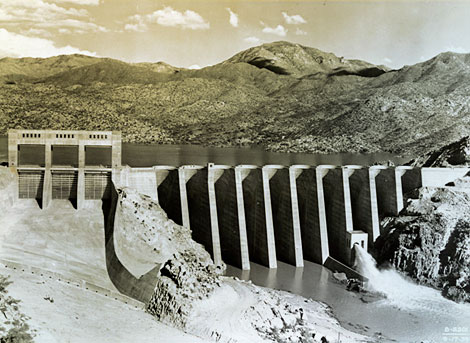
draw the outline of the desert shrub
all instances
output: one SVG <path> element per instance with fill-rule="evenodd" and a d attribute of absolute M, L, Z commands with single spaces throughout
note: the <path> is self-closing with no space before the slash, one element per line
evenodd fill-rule
<path fill-rule="evenodd" d="M 27 323 L 28 317 L 21 313 L 18 305 L 20 301 L 8 295 L 7 287 L 12 283 L 7 276 L 0 275 L 0 343 L 28 343 L 33 342 L 33 335 Z"/>

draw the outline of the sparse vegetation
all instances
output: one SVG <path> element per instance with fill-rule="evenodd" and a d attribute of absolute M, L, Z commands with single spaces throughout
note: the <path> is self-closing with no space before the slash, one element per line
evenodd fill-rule
<path fill-rule="evenodd" d="M 9 296 L 7 288 L 11 283 L 8 279 L 8 277 L 0 275 L 0 343 L 28 343 L 33 342 L 33 337 L 30 329 L 27 323 L 28 317 L 21 313 L 18 305 L 20 301 Z"/>
<path fill-rule="evenodd" d="M 0 59 L 0 134 L 5 134 L 8 128 L 96 129 L 110 129 L 121 130 L 125 141 L 145 143 L 187 143 L 217 146 L 263 145 L 268 150 L 290 152 L 386 152 L 420 155 L 470 134 L 468 120 L 470 113 L 470 102 L 467 96 L 470 90 L 470 55 L 444 53 L 428 61 L 394 71 L 390 71 L 361 61 L 349 61 L 321 51 L 286 42 L 276 42 L 247 50 L 220 64 L 199 70 L 178 69 L 159 63 L 151 63 L 132 65 L 112 60 L 77 56 L 61 56 L 48 59 Z M 372 69 L 378 71 L 364 77 L 362 71 Z"/>

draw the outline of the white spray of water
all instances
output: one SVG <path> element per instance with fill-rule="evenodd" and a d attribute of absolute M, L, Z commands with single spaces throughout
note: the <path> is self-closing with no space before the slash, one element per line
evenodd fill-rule
<path fill-rule="evenodd" d="M 356 267 L 361 274 L 369 279 L 365 286 L 366 290 L 383 294 L 386 298 L 383 302 L 390 305 L 394 305 L 402 309 L 418 311 L 422 310 L 427 312 L 432 311 L 438 312 L 441 314 L 448 311 L 454 314 L 457 312 L 468 315 L 470 310 L 468 305 L 454 303 L 454 302 L 444 298 L 437 290 L 424 286 L 417 285 L 412 281 L 406 279 L 394 269 L 379 270 L 373 257 L 364 249 L 355 244 L 356 260 Z"/>

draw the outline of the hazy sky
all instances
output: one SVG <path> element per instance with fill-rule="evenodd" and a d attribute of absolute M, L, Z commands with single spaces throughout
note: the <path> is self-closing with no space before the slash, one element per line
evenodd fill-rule
<path fill-rule="evenodd" d="M 132 62 L 149 61 L 163 61 L 176 66 L 205 66 L 217 63 L 244 49 L 267 42 L 284 40 L 318 48 L 348 58 L 358 58 L 374 63 L 397 67 L 422 61 L 444 51 L 470 52 L 470 1 L 463 0 L 447 1 L 409 1 L 394 0 L 330 1 L 204 0 L 0 0 L 0 57 L 46 57 L 59 54 L 80 53 L 110 57 Z"/>

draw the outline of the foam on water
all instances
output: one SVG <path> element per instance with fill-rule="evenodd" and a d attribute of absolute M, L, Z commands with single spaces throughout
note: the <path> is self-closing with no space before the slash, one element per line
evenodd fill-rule
<path fill-rule="evenodd" d="M 367 291 L 382 293 L 386 298 L 381 303 L 397 306 L 401 309 L 416 311 L 436 312 L 440 314 L 447 313 L 455 315 L 459 313 L 465 316 L 470 316 L 470 305 L 466 304 L 458 304 L 443 297 L 438 290 L 433 289 L 429 287 L 419 285 L 401 275 L 395 269 L 378 269 L 377 264 L 373 257 L 365 250 L 359 246 L 355 244 L 356 260 L 356 267 L 360 273 L 369 279 L 365 287 Z"/>

